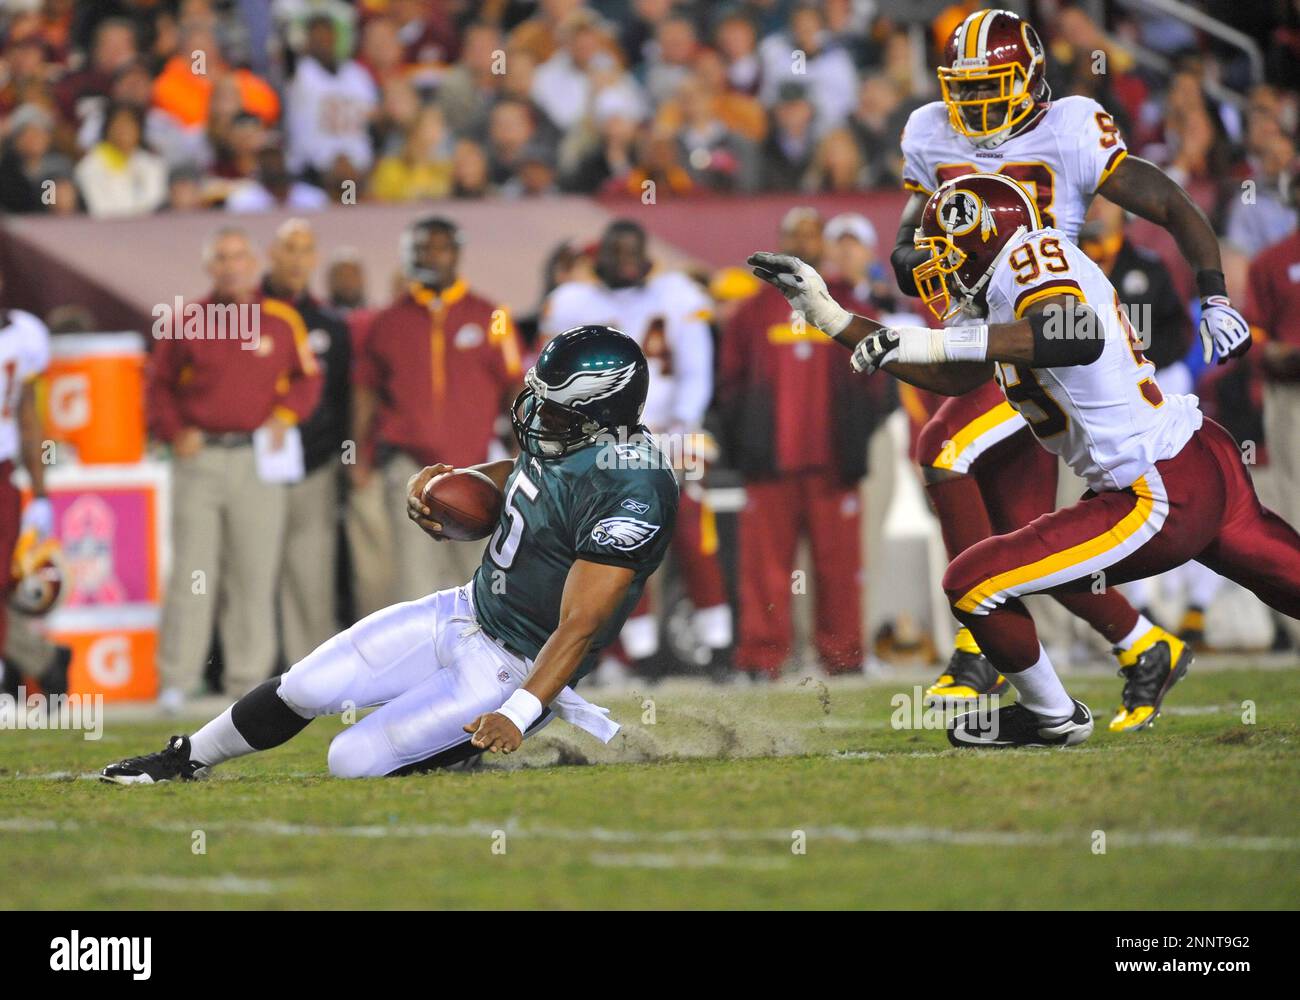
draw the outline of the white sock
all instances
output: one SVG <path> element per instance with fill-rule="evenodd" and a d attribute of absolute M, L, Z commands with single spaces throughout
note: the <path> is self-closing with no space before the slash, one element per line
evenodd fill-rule
<path fill-rule="evenodd" d="M 1040 646 L 1040 657 L 1032 667 L 1016 673 L 1006 673 L 1007 677 L 1019 693 L 1019 703 L 1051 722 L 1063 721 L 1073 716 L 1075 710 L 1073 699 L 1069 696 L 1056 673 L 1045 650 Z"/>
<path fill-rule="evenodd" d="M 232 706 L 205 725 L 190 738 L 191 746 L 191 759 L 211 767 L 233 758 L 253 753 L 254 749 L 237 730 L 233 722 Z"/>
<path fill-rule="evenodd" d="M 1139 614 L 1137 622 L 1132 631 L 1116 644 L 1116 648 L 1122 651 L 1127 651 L 1133 647 L 1135 643 L 1155 626 L 1146 616 Z"/>

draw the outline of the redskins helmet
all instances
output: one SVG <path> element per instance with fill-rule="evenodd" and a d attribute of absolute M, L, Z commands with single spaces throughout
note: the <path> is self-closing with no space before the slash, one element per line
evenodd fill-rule
<path fill-rule="evenodd" d="M 930 257 L 912 271 L 920 296 L 935 316 L 944 321 L 979 295 L 1004 249 L 1020 234 L 1043 228 L 1032 194 L 1015 181 L 1001 174 L 972 173 L 947 181 L 932 194 L 924 207 L 921 225 L 913 239 L 917 248 L 929 251 Z"/>
<path fill-rule="evenodd" d="M 22 533 L 15 548 L 11 568 L 12 582 L 9 597 L 9 604 L 20 612 L 33 616 L 45 616 L 57 603 L 62 592 L 63 574 L 59 544 L 53 537 L 40 540 L 36 530 L 32 528 Z"/>
<path fill-rule="evenodd" d="M 1034 28 L 1016 14 L 1005 10 L 979 10 L 966 17 L 951 35 L 945 48 L 943 64 L 937 70 L 943 99 L 953 128 L 984 149 L 1003 143 L 1050 95 L 1045 76 L 1045 48 Z"/>

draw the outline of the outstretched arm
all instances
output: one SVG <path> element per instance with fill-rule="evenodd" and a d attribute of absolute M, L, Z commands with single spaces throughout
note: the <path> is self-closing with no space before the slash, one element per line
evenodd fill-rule
<path fill-rule="evenodd" d="M 814 268 L 794 256 L 758 251 L 747 259 L 755 275 L 771 284 L 784 294 L 795 312 L 802 314 L 807 322 L 850 350 L 854 350 L 869 337 L 887 330 L 883 325 L 869 318 L 848 312 L 832 299 L 823 280 Z M 908 364 L 893 364 L 890 368 L 891 375 L 925 390 L 947 395 L 961 395 L 975 388 L 993 376 L 991 366 L 984 364 L 943 366 Z"/>
<path fill-rule="evenodd" d="M 566 686 L 587 652 L 593 637 L 621 604 L 635 575 L 633 567 L 577 559 L 567 575 L 561 602 L 559 624 L 538 654 L 528 678 L 497 711 L 480 716 L 464 726 L 465 731 L 474 734 L 470 742 L 475 746 L 493 752 L 511 752 L 521 745 L 524 733 L 542 714 L 547 706 Z"/>
<path fill-rule="evenodd" d="M 1245 353 L 1251 344 L 1249 327 L 1228 299 L 1218 239 L 1206 216 L 1181 187 L 1154 164 L 1132 155 L 1125 157 L 1097 191 L 1121 207 L 1166 229 L 1172 236 L 1194 273 L 1202 314 L 1199 332 L 1202 339 L 1204 359 L 1208 364 L 1217 352 L 1219 364 Z"/>
<path fill-rule="evenodd" d="M 913 274 L 914 268 L 929 258 L 928 251 L 917 249 L 914 244 L 914 233 L 921 224 L 922 213 L 927 200 L 925 196 L 915 193 L 909 199 L 900 218 L 895 247 L 891 253 L 891 263 L 899 289 L 905 295 L 916 297 L 919 293 Z"/>

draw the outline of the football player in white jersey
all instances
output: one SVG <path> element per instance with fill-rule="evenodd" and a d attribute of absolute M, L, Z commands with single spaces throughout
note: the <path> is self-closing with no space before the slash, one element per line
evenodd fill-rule
<path fill-rule="evenodd" d="M 1025 416 L 1041 445 L 1064 460 L 1090 487 L 1078 504 L 1038 517 L 1029 525 L 976 542 L 950 563 L 943 582 L 954 614 L 1019 693 L 1019 701 L 990 715 L 979 710 L 956 718 L 948 731 L 953 745 L 978 747 L 1071 745 L 1084 741 L 1094 728 L 1088 708 L 1067 694 L 1041 644 L 1022 598 L 1029 594 L 1085 591 L 1156 574 L 1193 559 L 1239 583 L 1275 609 L 1300 619 L 1300 534 L 1259 502 L 1234 439 L 1202 414 L 1193 395 L 1164 395 L 1106 275 L 1059 229 L 1043 226 L 1032 193 L 1007 177 L 978 172 L 943 183 L 925 204 L 917 244 L 929 254 L 912 275 L 925 302 L 940 318 L 960 309 L 983 322 L 946 328 L 902 327 L 891 329 L 846 312 L 830 297 L 817 271 L 795 258 L 763 252 L 750 258 L 757 274 L 780 288 L 811 324 L 853 348 L 855 370 L 880 370 L 931 391 L 958 396 L 994 377 L 1007 401 Z M 1168 661 L 1161 672 L 1127 673 L 1125 703 L 1140 697 L 1156 718 L 1163 698 L 1185 667 Z M 1137 641 L 1141 624 L 1124 641 Z"/>
<path fill-rule="evenodd" d="M 608 224 L 599 242 L 594 260 L 595 281 L 569 281 L 554 288 L 543 305 L 540 329 L 543 340 L 575 326 L 604 323 L 630 335 L 643 349 L 650 367 L 650 386 L 642 421 L 654 435 L 673 435 L 697 447 L 696 459 L 711 459 L 712 441 L 702 430 L 702 422 L 713 393 L 713 343 L 709 323 L 713 306 L 704 290 L 681 271 L 655 270 L 647 252 L 647 235 L 635 221 L 620 219 Z M 717 535 L 713 511 L 708 506 L 697 478 L 684 480 L 672 552 L 695 610 L 691 622 L 696 644 L 714 653 L 732 643 L 732 615 L 717 557 Z M 635 661 L 651 656 L 658 650 L 658 624 L 647 595 L 626 624 L 621 637 L 624 652 Z"/>
<path fill-rule="evenodd" d="M 3 650 L 7 629 L 7 595 L 12 584 L 10 567 L 20 535 L 44 539 L 53 534 L 53 511 L 45 493 L 44 466 L 41 460 L 42 432 L 36 406 L 36 383 L 48 367 L 50 354 L 48 329 L 36 316 L 17 310 L 1 310 L 0 315 L 0 650 Z M 33 498 L 21 512 L 21 496 L 11 477 L 19 463 L 27 470 Z M 0 658 L 0 689 L 12 688 L 16 685 Z"/>
<path fill-rule="evenodd" d="M 1075 243 L 1094 192 L 1169 230 L 1195 274 L 1202 301 L 1201 333 L 1208 363 L 1212 350 L 1223 360 L 1245 351 L 1250 341 L 1247 325 L 1227 300 L 1217 239 L 1204 215 L 1178 186 L 1154 165 L 1130 155 L 1112 117 L 1095 100 L 1075 95 L 1052 101 L 1045 81 L 1045 48 L 1032 26 L 1010 11 L 981 9 L 967 16 L 950 37 L 938 75 L 943 98 L 913 112 L 903 132 L 904 185 L 914 193 L 903 213 L 891 261 L 902 292 L 917 295 L 912 271 L 929 256 L 913 242 L 926 199 L 946 180 L 976 171 L 1012 178 L 1031 191 L 1044 225 L 1059 229 Z M 929 496 L 938 517 L 950 560 L 989 534 L 1011 530 L 1056 507 L 1056 462 L 1036 449 L 1025 416 L 1008 404 L 992 381 L 941 405 L 921 432 L 917 449 Z M 1163 669 L 1144 660 L 1190 661 L 1191 653 L 1177 637 L 1147 620 L 1144 638 L 1130 650 L 1116 645 L 1132 607 L 1119 592 L 1062 594 L 1059 601 L 1111 642 L 1125 675 Z M 950 663 L 927 693 L 932 700 L 949 703 L 1000 690 L 1005 685 L 967 629 L 960 629 Z M 1110 724 L 1117 731 L 1139 731 L 1153 718 L 1153 705 L 1126 703 Z M 947 322 L 969 321 L 956 313 Z"/>

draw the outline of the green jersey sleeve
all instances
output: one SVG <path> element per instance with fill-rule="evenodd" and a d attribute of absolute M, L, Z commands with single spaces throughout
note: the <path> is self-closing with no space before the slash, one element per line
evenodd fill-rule
<path fill-rule="evenodd" d="M 573 550 L 578 558 L 596 562 L 640 568 L 659 563 L 673 532 L 676 510 L 676 485 L 665 471 L 623 477 L 594 490 L 578 504 Z M 657 480 L 668 478 L 668 487 Z"/>

